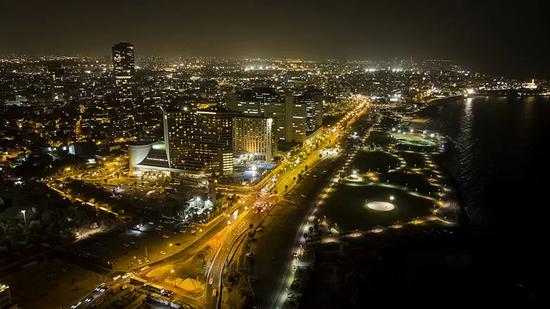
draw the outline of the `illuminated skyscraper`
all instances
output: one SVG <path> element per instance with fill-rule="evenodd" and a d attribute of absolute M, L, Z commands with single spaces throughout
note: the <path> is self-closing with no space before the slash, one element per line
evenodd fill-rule
<path fill-rule="evenodd" d="M 322 106 L 322 96 L 319 91 L 313 90 L 309 90 L 305 92 L 295 96 L 295 106 L 299 105 L 303 105 L 303 108 L 305 108 L 305 115 L 306 121 L 305 126 L 306 134 L 308 135 L 312 133 L 322 126 L 323 113 Z"/>
<path fill-rule="evenodd" d="M 133 79 L 135 71 L 135 65 L 134 46 L 131 44 L 126 42 L 122 42 L 114 45 L 112 48 L 113 74 L 115 86 L 115 96 L 117 101 L 121 103 L 133 103 Z"/>
<path fill-rule="evenodd" d="M 232 119 L 236 114 L 225 111 L 219 111 L 197 110 L 190 107 L 184 107 L 183 109 L 175 111 L 165 111 L 163 115 L 164 123 L 164 132 L 166 147 L 166 151 L 170 167 L 200 174 L 226 175 L 233 173 L 233 164 Z"/>
<path fill-rule="evenodd" d="M 260 160 L 268 162 L 272 160 L 274 149 L 273 119 L 259 116 L 244 116 L 233 118 L 233 151 L 236 156 L 243 155 L 251 156 L 256 160 Z"/>
<path fill-rule="evenodd" d="M 229 109 L 243 113 L 244 115 L 269 117 L 273 119 L 273 129 L 276 141 L 297 142 L 303 142 L 306 136 L 316 131 L 322 124 L 322 96 L 320 92 L 314 89 L 309 89 L 301 93 L 297 93 L 292 95 L 286 95 L 278 93 L 272 88 L 265 88 L 259 87 L 257 88 L 249 89 L 232 96 L 227 103 Z"/>
<path fill-rule="evenodd" d="M 51 84 L 52 96 L 54 100 L 62 100 L 64 93 L 64 85 L 65 69 L 62 63 L 58 62 L 53 62 L 48 65 L 48 71 L 50 75 L 51 79 Z"/>
<path fill-rule="evenodd" d="M 285 141 L 286 135 L 286 125 L 287 117 L 291 117 L 286 112 L 291 110 L 287 108 L 287 102 L 284 95 L 275 91 L 275 89 L 267 87 L 255 87 L 257 88 L 247 89 L 230 97 L 229 101 L 227 103 L 227 107 L 231 110 L 243 113 L 244 115 L 269 117 L 273 119 L 273 134 L 275 135 L 276 141 Z"/>

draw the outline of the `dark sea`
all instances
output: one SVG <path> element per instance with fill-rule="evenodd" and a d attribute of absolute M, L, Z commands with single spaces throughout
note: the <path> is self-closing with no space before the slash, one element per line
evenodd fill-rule
<path fill-rule="evenodd" d="M 487 293 L 495 296 L 502 295 L 501 300 L 511 297 L 519 302 L 532 300 L 536 305 L 549 300 L 545 291 L 549 278 L 545 274 L 548 270 L 548 253 L 550 240 L 547 236 L 550 225 L 547 210 L 550 206 L 550 97 L 477 97 L 444 102 L 430 107 L 422 113 L 430 119 L 429 127 L 447 135 L 450 141 L 450 150 L 443 163 L 447 170 L 454 178 L 466 219 L 462 223 L 469 236 L 476 273 L 486 284 Z"/>

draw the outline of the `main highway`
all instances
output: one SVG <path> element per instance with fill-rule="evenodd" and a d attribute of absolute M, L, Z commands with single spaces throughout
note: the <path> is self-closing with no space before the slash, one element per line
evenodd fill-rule
<path fill-rule="evenodd" d="M 362 99 L 356 99 L 355 107 L 346 114 L 335 124 L 326 128 L 315 144 L 294 149 L 288 157 L 256 184 L 245 186 L 227 186 L 219 188 L 236 194 L 241 198 L 232 209 L 221 215 L 202 227 L 202 232 L 191 242 L 182 247 L 180 251 L 161 259 L 142 265 L 132 271 L 136 275 L 148 281 L 147 273 L 153 270 L 188 258 L 195 255 L 205 244 L 216 238 L 217 247 L 214 247 L 215 252 L 207 265 L 206 286 L 205 298 L 194 298 L 176 291 L 174 297 L 195 308 L 220 308 L 223 290 L 223 274 L 228 261 L 237 254 L 239 246 L 247 236 L 249 231 L 254 231 L 268 215 L 272 208 L 284 199 L 285 194 L 292 191 L 304 173 L 323 160 L 337 152 L 337 147 L 348 127 L 368 110 L 368 100 Z M 162 282 L 153 282 L 164 286 L 171 289 Z"/>
<path fill-rule="evenodd" d="M 227 227 L 225 240 L 218 250 L 208 271 L 207 304 L 207 308 L 220 308 L 223 289 L 222 281 L 224 269 L 230 258 L 234 255 L 238 245 L 250 229 L 254 230 L 269 213 L 272 207 L 276 207 L 278 201 L 282 200 L 287 192 L 291 191 L 298 181 L 298 176 L 317 164 L 328 156 L 322 153 L 338 144 L 340 140 L 344 135 L 345 129 L 366 112 L 368 104 L 367 100 L 361 100 L 357 106 L 332 127 L 326 129 L 319 145 L 313 150 L 308 153 L 301 151 L 294 157 L 289 158 L 279 170 L 275 183 L 263 182 L 264 187 L 259 190 L 260 194 L 249 194 L 249 201 L 252 205 Z M 255 206 L 261 207 L 262 211 L 258 213 Z M 267 175 L 266 179 L 271 179 L 271 175 Z M 250 196 L 257 196 L 256 201 Z"/>

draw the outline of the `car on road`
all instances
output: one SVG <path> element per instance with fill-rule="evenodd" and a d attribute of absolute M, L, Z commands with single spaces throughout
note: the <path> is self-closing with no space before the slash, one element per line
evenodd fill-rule
<path fill-rule="evenodd" d="M 166 235 L 161 236 L 165 239 L 169 239 L 170 237 L 170 236 L 165 234 Z"/>
<path fill-rule="evenodd" d="M 161 256 L 162 255 L 166 255 L 166 252 L 164 251 L 160 251 Z"/>

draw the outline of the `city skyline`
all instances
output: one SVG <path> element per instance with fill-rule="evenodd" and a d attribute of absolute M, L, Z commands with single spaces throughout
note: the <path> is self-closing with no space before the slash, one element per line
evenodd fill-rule
<path fill-rule="evenodd" d="M 109 47 L 116 42 L 129 41 L 136 44 L 136 54 L 156 56 L 219 56 L 242 57 L 278 57 L 322 59 L 381 59 L 413 57 L 417 59 L 452 59 L 480 71 L 520 77 L 550 77 L 550 62 L 543 51 L 549 48 L 549 22 L 542 14 L 549 9 L 546 1 L 524 1 L 520 4 L 497 1 L 472 1 L 466 0 L 441 3 L 410 1 L 388 1 L 381 3 L 366 1 L 347 1 L 337 4 L 327 1 L 293 3 L 289 1 L 266 1 L 259 3 L 248 1 L 225 3 L 210 1 L 165 1 L 150 3 L 135 1 L 120 1 L 116 3 L 101 1 L 91 3 L 62 1 L 51 3 L 36 1 L 1 1 L 0 9 L 5 15 L 0 20 L 0 39 L 11 43 L 0 46 L 0 54 L 69 55 L 107 56 Z M 518 44 L 536 43 L 539 48 L 519 48 Z M 21 16 L 27 16 L 36 22 L 28 23 Z"/>
<path fill-rule="evenodd" d="M 419 303 L 429 307 L 450 303 L 461 306 L 536 308 L 546 300 L 545 256 L 539 253 L 547 235 L 543 199 L 549 187 L 546 147 L 550 136 L 550 22 L 547 1 L 455 0 L 451 1 L 393 0 L 292 1 L 288 0 L 182 1 L 168 0 L 28 1 L 0 0 L 0 309 L 31 308 L 137 308 L 226 309 L 363 308 Z"/>

